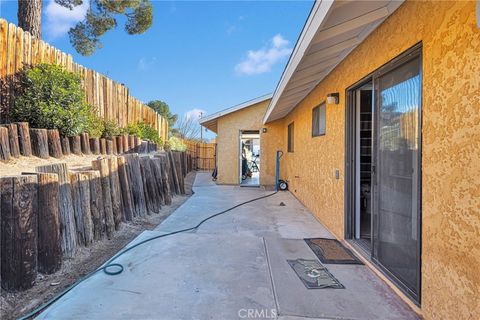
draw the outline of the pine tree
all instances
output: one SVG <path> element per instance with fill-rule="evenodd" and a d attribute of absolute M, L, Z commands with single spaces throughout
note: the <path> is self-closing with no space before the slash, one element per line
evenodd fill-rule
<path fill-rule="evenodd" d="M 178 118 L 178 115 L 171 112 L 168 104 L 160 100 L 154 100 L 147 103 L 148 106 L 164 117 L 167 121 L 170 129 L 174 129 L 173 128 Z"/>
<path fill-rule="evenodd" d="M 131 35 L 143 33 L 151 27 L 153 19 L 153 8 L 149 0 L 89 0 L 89 9 L 83 21 L 78 22 L 69 32 L 70 42 L 77 52 L 85 56 L 89 56 L 103 46 L 99 38 L 108 31 L 118 26 L 116 16 L 124 16 L 128 19 L 125 25 L 125 31 Z M 41 22 L 42 0 L 18 0 L 18 23 L 25 31 L 29 31 L 35 38 L 41 38 Z M 56 3 L 71 10 L 75 7 L 83 4 L 83 0 L 55 0 Z"/>
<path fill-rule="evenodd" d="M 41 26 L 42 4 L 42 0 L 18 0 L 18 9 L 17 13 L 18 21 L 18 26 L 22 28 L 24 31 L 28 31 L 33 37 L 40 39 L 41 37 Z"/>

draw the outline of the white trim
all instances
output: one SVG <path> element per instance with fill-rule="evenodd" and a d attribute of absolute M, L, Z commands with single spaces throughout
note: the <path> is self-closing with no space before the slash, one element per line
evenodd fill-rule
<path fill-rule="evenodd" d="M 260 161 L 260 165 L 258 173 L 259 173 L 258 184 L 243 184 L 242 175 L 243 163 L 243 159 L 242 140 L 246 138 L 244 138 L 244 131 L 250 131 L 248 130 L 240 130 L 239 133 L 239 171 L 239 186 L 242 187 L 257 187 L 261 186 L 260 176 L 261 168 L 261 163 Z M 248 135 L 252 135 L 257 136 L 259 137 L 249 138 L 253 140 L 258 138 L 259 144 L 260 146 L 261 144 L 261 137 L 260 130 L 252 130 L 254 131 L 258 131 L 258 133 L 252 134 L 245 134 Z M 261 153 L 260 156 L 261 158 Z"/>
<path fill-rule="evenodd" d="M 326 40 L 347 32 L 364 26 L 387 17 L 390 13 L 387 7 L 382 7 L 378 9 L 340 24 L 321 31 L 319 35 L 316 37 L 312 43 L 312 45 Z"/>
<path fill-rule="evenodd" d="M 361 42 L 356 36 L 352 38 L 344 41 L 333 45 L 327 48 L 316 51 L 306 56 L 305 60 L 302 63 L 302 68 L 314 66 L 319 62 L 315 61 L 320 57 L 330 56 L 336 54 L 337 54 L 346 49 L 348 49 L 357 45 Z"/>
<path fill-rule="evenodd" d="M 333 0 L 322 0 L 320 1 L 316 1 L 304 29 L 301 34 L 285 70 L 282 76 L 265 115 L 263 121 L 265 124 L 273 109 L 273 108 L 277 103 L 286 86 L 306 52 L 317 31 L 324 19 L 327 15 L 334 2 Z"/>
<path fill-rule="evenodd" d="M 218 118 L 226 115 L 240 110 L 251 106 L 267 100 L 272 98 L 273 94 L 271 92 L 270 94 L 264 95 L 262 96 L 245 102 L 226 109 L 220 111 L 208 116 L 204 117 L 199 120 L 199 123 L 202 125 L 207 122 L 214 120 Z"/>
<path fill-rule="evenodd" d="M 276 120 L 285 116 L 292 110 L 342 61 L 378 26 L 402 4 L 405 0 L 391 0 L 385 4 L 380 4 L 377 9 L 366 12 L 358 16 L 322 29 L 322 25 L 329 25 L 330 18 L 340 22 L 337 9 L 348 10 L 347 6 L 359 3 L 352 1 L 326 0 L 317 0 L 310 14 L 274 93 L 263 119 L 263 124 Z M 350 33 L 356 33 L 348 39 L 344 39 Z M 314 48 L 321 45 L 328 44 L 325 48 Z M 338 36 L 339 40 L 335 41 Z"/>
<path fill-rule="evenodd" d="M 335 56 L 318 63 L 311 67 L 307 68 L 303 68 L 303 65 L 300 65 L 298 71 L 301 71 L 302 76 L 310 76 L 318 73 L 330 68 L 331 67 L 337 65 L 343 59 L 339 56 Z"/>
<path fill-rule="evenodd" d="M 323 77 L 327 75 L 328 72 L 326 70 L 323 75 L 322 73 L 303 77 L 301 78 L 293 76 L 292 81 L 295 81 L 296 84 L 301 85 L 302 85 L 316 81 L 318 82 L 318 79 Z"/>

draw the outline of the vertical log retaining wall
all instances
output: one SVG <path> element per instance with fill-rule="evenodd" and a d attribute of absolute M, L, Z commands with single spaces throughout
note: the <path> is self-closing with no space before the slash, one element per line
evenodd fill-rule
<path fill-rule="evenodd" d="M 19 291 L 32 287 L 38 272 L 46 274 L 53 273 L 61 268 L 62 258 L 73 257 L 78 247 L 87 247 L 95 241 L 111 237 L 117 232 L 121 232 L 122 225 L 149 215 L 160 213 L 163 205 L 170 205 L 175 194 L 185 194 L 184 178 L 192 168 L 189 164 L 189 156 L 181 152 L 160 152 L 143 155 L 132 153 L 121 156 L 108 156 L 92 161 L 92 170 L 69 170 L 67 164 L 63 163 L 40 166 L 35 169 L 37 173 L 6 177 L 0 177 L 0 223 L 1 239 L 0 243 L 1 277 L 1 286 L 8 291 Z M 82 146 L 91 146 L 89 142 Z"/>
<path fill-rule="evenodd" d="M 78 136 L 66 137 L 61 137 L 57 129 L 43 129 L 29 128 L 29 124 L 25 122 L 0 125 L 0 160 L 5 162 L 13 158 L 17 158 L 21 156 L 34 156 L 45 159 L 51 157 L 59 159 L 70 154 L 80 155 L 101 154 L 118 154 L 138 152 L 153 153 L 161 149 L 161 148 L 151 141 L 142 141 L 133 136 L 118 136 L 108 139 L 90 138 L 86 132 Z M 139 148 L 134 142 L 136 138 L 145 147 Z M 128 144 L 130 140 L 133 144 Z"/>

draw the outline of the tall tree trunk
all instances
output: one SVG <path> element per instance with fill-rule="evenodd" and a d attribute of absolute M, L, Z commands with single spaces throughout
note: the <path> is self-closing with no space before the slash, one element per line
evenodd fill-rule
<path fill-rule="evenodd" d="M 42 4 L 42 0 L 18 0 L 18 26 L 22 28 L 24 31 L 28 31 L 32 36 L 36 38 L 41 39 L 41 26 Z"/>

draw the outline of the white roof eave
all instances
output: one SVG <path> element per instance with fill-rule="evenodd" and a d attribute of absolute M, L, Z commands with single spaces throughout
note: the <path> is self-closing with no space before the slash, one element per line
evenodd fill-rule
<path fill-rule="evenodd" d="M 237 105 L 220 111 L 208 116 L 204 117 L 199 120 L 199 123 L 202 125 L 208 122 L 210 122 L 226 115 L 240 110 L 251 106 L 267 100 L 272 98 L 273 94 L 271 93 L 270 93 L 251 100 L 245 102 Z"/>
<path fill-rule="evenodd" d="M 317 0 L 314 5 L 277 86 L 263 119 L 264 124 L 284 117 L 292 110 L 340 63 L 375 29 L 405 1 L 403 0 L 388 0 L 368 2 L 337 0 Z"/>
<path fill-rule="evenodd" d="M 294 50 L 276 89 L 274 93 L 271 101 L 263 120 L 264 125 L 267 122 L 273 110 L 273 106 L 275 106 L 284 90 L 289 80 L 292 76 L 304 55 L 311 41 L 315 35 L 317 30 L 327 15 L 334 1 L 332 0 L 319 0 L 321 1 L 316 1 L 303 30 L 298 40 Z"/>

